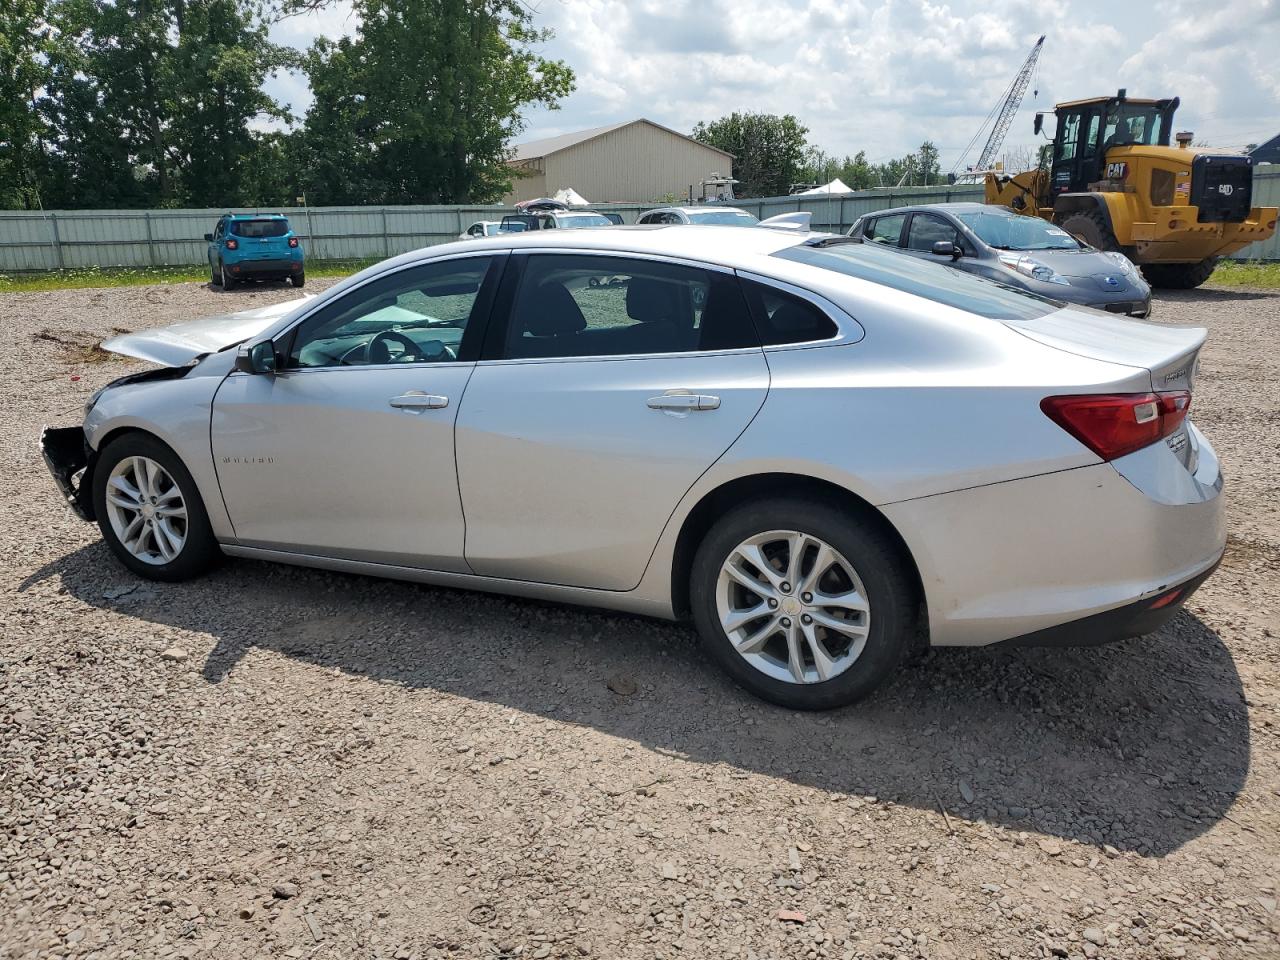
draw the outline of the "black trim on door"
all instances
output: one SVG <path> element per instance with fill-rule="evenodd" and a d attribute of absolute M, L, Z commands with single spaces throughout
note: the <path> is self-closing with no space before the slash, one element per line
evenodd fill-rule
<path fill-rule="evenodd" d="M 501 359 L 505 349 L 506 335 L 516 296 L 526 266 L 528 254 L 523 252 L 512 252 L 507 258 L 500 278 L 495 284 L 495 291 L 487 319 L 485 335 L 476 360 L 492 360 Z"/>

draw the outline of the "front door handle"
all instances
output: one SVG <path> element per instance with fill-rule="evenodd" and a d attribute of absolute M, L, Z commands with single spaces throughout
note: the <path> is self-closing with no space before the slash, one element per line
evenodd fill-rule
<path fill-rule="evenodd" d="M 388 404 L 394 408 L 420 411 L 426 409 L 438 409 L 448 407 L 449 399 L 445 396 L 428 394 L 418 391 L 409 391 L 404 394 L 390 399 Z"/>
<path fill-rule="evenodd" d="M 647 400 L 647 406 L 652 409 L 667 411 L 703 411 L 719 409 L 721 399 L 717 396 L 685 393 L 669 393 L 661 396 L 652 397 Z"/>

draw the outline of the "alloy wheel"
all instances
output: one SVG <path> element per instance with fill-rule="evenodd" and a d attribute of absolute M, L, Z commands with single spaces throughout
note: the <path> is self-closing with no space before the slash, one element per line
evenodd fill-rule
<path fill-rule="evenodd" d="M 176 559 L 184 547 L 187 536 L 187 508 L 180 489 L 169 473 L 156 461 L 144 456 L 132 456 L 120 460 L 112 470 L 106 483 L 106 507 L 111 527 L 119 541 L 130 554 L 148 564 L 163 565 Z"/>
<path fill-rule="evenodd" d="M 831 545 L 811 534 L 790 530 L 775 530 L 751 536 L 729 552 L 717 579 L 716 602 L 721 626 L 733 647 L 752 667 L 776 680 L 807 685 L 827 681 L 849 669 L 864 651 L 870 627 L 870 606 L 865 588 L 853 565 Z"/>

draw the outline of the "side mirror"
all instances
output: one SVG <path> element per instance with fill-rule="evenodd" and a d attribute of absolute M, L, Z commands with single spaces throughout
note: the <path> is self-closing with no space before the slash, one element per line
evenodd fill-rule
<path fill-rule="evenodd" d="M 274 374 L 277 369 L 277 360 L 274 342 L 268 340 L 259 342 L 247 347 L 241 347 L 237 355 L 235 367 L 239 371 L 252 374 Z"/>
<path fill-rule="evenodd" d="M 953 260 L 958 260 L 962 255 L 962 251 L 957 245 L 950 241 L 937 241 L 932 246 L 931 253 L 936 256 L 945 256 L 949 257 Z"/>
<path fill-rule="evenodd" d="M 1043 125 L 1043 113 L 1037 112 L 1034 117 L 1033 127 L 1035 135 L 1039 135 L 1042 133 Z"/>
<path fill-rule="evenodd" d="M 206 233 L 203 235 L 206 242 L 211 242 L 213 239 L 213 233 Z"/>

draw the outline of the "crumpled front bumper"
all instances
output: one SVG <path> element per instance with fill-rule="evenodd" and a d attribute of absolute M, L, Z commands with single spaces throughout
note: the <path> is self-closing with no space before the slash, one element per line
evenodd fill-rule
<path fill-rule="evenodd" d="M 55 428 L 45 427 L 42 432 L 40 442 L 43 459 L 53 478 L 63 499 L 80 518 L 90 522 L 95 520 L 90 481 L 94 452 L 87 443 L 83 429 L 79 427 Z"/>

